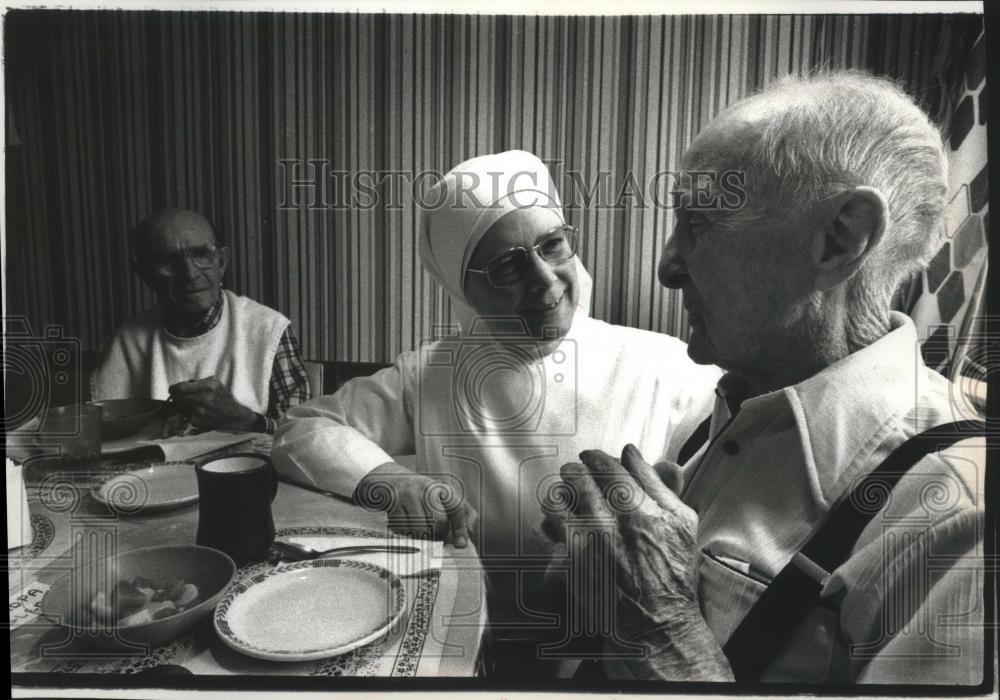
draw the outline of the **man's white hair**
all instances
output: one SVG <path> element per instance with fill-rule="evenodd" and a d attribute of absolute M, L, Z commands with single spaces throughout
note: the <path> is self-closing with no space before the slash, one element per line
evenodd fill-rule
<path fill-rule="evenodd" d="M 904 91 L 891 80 L 859 71 L 841 71 L 783 78 L 760 93 L 729 108 L 736 119 L 761 120 L 761 134 L 740 153 L 751 189 L 756 178 L 780 196 L 782 207 L 806 208 L 831 194 L 836 185 L 866 185 L 879 189 L 888 202 L 889 218 L 883 239 L 850 283 L 851 315 L 884 317 L 894 291 L 908 274 L 926 265 L 941 238 L 947 191 L 947 161 L 940 131 Z"/>

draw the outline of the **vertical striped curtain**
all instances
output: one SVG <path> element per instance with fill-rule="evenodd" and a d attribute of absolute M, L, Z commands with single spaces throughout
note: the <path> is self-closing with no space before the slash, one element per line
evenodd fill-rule
<path fill-rule="evenodd" d="M 7 158 L 7 313 L 26 315 L 36 331 L 55 323 L 93 349 L 122 321 L 153 302 L 130 269 L 125 232 L 150 211 L 166 205 L 198 209 L 213 221 L 233 251 L 225 284 L 291 316 L 307 358 L 385 362 L 452 321 L 448 300 L 420 269 L 415 234 L 419 173 L 440 172 L 473 155 L 515 148 L 530 150 L 549 162 L 561 182 L 569 220 L 582 230 L 581 256 L 594 277 L 593 314 L 608 321 L 685 336 L 687 327 L 678 294 L 658 286 L 656 260 L 673 224 L 662 182 L 694 135 L 723 107 L 783 74 L 822 67 L 889 69 L 918 95 L 926 90 L 942 23 L 935 16 L 520 17 L 15 10 L 5 15 L 6 79 L 9 124 Z"/>

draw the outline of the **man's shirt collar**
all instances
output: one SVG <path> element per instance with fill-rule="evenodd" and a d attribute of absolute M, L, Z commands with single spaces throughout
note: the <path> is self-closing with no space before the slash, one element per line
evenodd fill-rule
<path fill-rule="evenodd" d="M 202 319 L 183 333 L 177 333 L 167 332 L 171 335 L 182 338 L 193 338 L 207 333 L 217 326 L 222 316 L 223 307 L 225 294 L 223 290 L 220 290 L 219 296 L 215 303 L 210 307 Z"/>
<path fill-rule="evenodd" d="M 827 506 L 838 498 L 849 481 L 894 428 L 918 406 L 918 373 L 924 369 L 914 324 L 906 315 L 893 311 L 890 332 L 872 344 L 847 356 L 813 376 L 797 384 L 739 402 L 739 416 L 733 409 L 741 389 L 733 376 L 727 375 L 719 382 L 711 433 L 715 436 L 731 419 L 735 428 L 742 424 L 771 420 L 790 410 L 796 423 L 801 450 L 799 455 L 784 455 L 782 459 L 801 459 L 814 495 L 818 502 Z"/>

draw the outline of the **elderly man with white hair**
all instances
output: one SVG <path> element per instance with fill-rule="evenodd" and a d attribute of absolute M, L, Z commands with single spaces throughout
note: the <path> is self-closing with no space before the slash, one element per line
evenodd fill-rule
<path fill-rule="evenodd" d="M 614 563 L 615 628 L 600 669 L 607 675 L 648 679 L 969 685 L 983 682 L 984 425 L 977 417 L 963 414 L 954 385 L 922 363 L 914 322 L 889 308 L 893 292 L 904 276 L 925 263 L 938 240 L 947 193 L 946 162 L 940 135 L 921 110 L 890 81 L 854 71 L 787 79 L 726 109 L 699 134 L 683 158 L 684 172 L 743 173 L 748 200 L 738 209 L 707 205 L 685 195 L 658 270 L 663 285 L 682 290 L 691 328 L 688 353 L 699 363 L 716 363 L 728 372 L 720 381 L 706 439 L 682 471 L 673 463 L 650 467 L 631 445 L 618 460 L 598 451 L 584 452 L 580 464 L 564 464 L 562 477 L 579 495 L 565 525 L 571 565 L 593 567 L 594 552 L 580 535 L 603 533 L 611 544 L 603 552 Z M 639 495 L 624 509 L 605 497 L 616 484 Z"/>

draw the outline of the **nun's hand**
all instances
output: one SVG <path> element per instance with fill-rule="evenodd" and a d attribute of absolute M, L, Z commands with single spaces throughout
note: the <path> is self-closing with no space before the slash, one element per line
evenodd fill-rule
<path fill-rule="evenodd" d="M 698 600 L 698 579 L 697 516 L 667 485 L 663 472 L 647 464 L 634 446 L 627 445 L 620 461 L 598 450 L 586 451 L 580 454 L 582 464 L 564 464 L 560 474 L 572 493 L 571 506 L 565 521 L 565 534 L 574 581 L 589 581 L 587 588 L 597 600 L 584 601 L 584 613 L 613 601 L 614 644 L 623 648 L 617 655 L 613 649 L 605 649 L 624 664 L 606 663 L 605 671 L 611 675 L 649 679 L 670 678 L 677 680 L 724 680 L 732 677 L 726 659 L 701 615 Z M 628 655 L 628 646 L 636 644 L 646 647 L 646 656 Z"/>
<path fill-rule="evenodd" d="M 456 479 L 444 475 L 439 479 L 417 473 L 397 463 L 389 462 L 374 469 L 365 476 L 355 489 L 354 501 L 365 509 L 387 512 L 390 530 L 409 537 L 442 539 L 458 548 L 463 548 L 474 535 L 478 516 L 476 510 L 464 499 L 462 487 Z"/>

